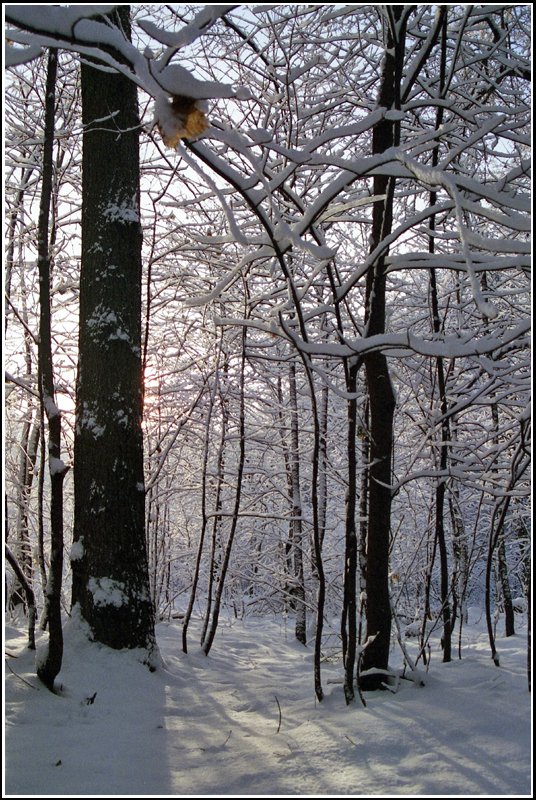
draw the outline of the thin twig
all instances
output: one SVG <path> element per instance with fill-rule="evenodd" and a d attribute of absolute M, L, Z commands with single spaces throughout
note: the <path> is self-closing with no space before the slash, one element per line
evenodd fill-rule
<path fill-rule="evenodd" d="M 8 668 L 13 675 L 32 688 L 39 691 L 39 687 L 36 686 L 31 683 L 25 679 L 13 670 L 10 666 L 8 661 L 6 660 L 6 664 Z"/>
<path fill-rule="evenodd" d="M 276 733 L 279 733 L 281 728 L 282 720 L 282 713 L 280 704 L 277 695 L 274 695 L 278 707 L 279 713 L 279 720 L 277 729 Z"/>

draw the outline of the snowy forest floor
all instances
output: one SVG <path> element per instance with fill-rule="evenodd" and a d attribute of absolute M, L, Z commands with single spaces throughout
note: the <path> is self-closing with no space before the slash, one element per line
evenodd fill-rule
<path fill-rule="evenodd" d="M 293 640 L 291 628 L 268 618 L 222 623 L 208 659 L 194 647 L 199 631 L 191 627 L 191 654 L 180 653 L 181 623 L 160 623 L 156 631 L 165 666 L 153 673 L 137 661 L 135 651 L 114 651 L 88 642 L 73 621 L 66 625 L 64 665 L 59 677 L 62 695 L 51 695 L 35 678 L 34 654 L 25 649 L 25 631 L 9 622 L 4 631 L 10 669 L 5 669 L 5 792 L 9 795 L 230 795 L 463 795 L 531 795 L 531 705 L 526 673 L 526 624 L 517 618 L 519 632 L 515 637 L 498 639 L 501 667 L 493 666 L 482 620 L 465 627 L 463 659 L 442 665 L 439 644 L 435 643 L 425 687 L 403 680 L 397 694 L 386 692 L 367 693 L 365 709 L 357 698 L 352 708 L 344 704 L 341 661 L 331 660 L 322 665 L 326 701 L 317 703 L 313 691 L 312 651 Z"/>

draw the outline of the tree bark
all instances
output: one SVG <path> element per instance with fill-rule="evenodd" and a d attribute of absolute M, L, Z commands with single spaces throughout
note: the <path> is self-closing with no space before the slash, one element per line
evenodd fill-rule
<path fill-rule="evenodd" d="M 453 605 L 452 612 L 452 630 L 458 617 L 459 618 L 458 637 L 458 655 L 461 659 L 461 637 L 463 625 L 467 622 L 466 596 L 469 578 L 469 557 L 464 520 L 461 512 L 459 494 L 457 485 L 453 484 L 450 488 L 449 495 L 449 508 L 451 524 L 454 567 L 452 582 Z"/>
<path fill-rule="evenodd" d="M 327 385 L 321 388 L 320 394 L 318 428 L 319 429 L 318 476 L 318 514 L 319 540 L 320 548 L 322 548 L 326 529 L 328 501 L 327 490 L 327 470 L 328 466 L 327 453 L 328 449 L 327 445 L 328 439 L 328 412 L 329 390 Z M 316 558 L 313 551 L 313 574 L 317 575 L 317 571 Z"/>
<path fill-rule="evenodd" d="M 497 561 L 505 618 L 505 636 L 507 637 L 515 635 L 515 626 L 514 613 L 508 571 L 505 540 L 505 531 L 503 526 L 499 535 L 497 545 Z M 492 431 L 492 439 L 494 447 L 499 448 L 499 408 L 495 396 L 495 392 L 493 392 L 491 405 Z M 488 291 L 487 274 L 484 272 L 481 279 L 483 291 Z M 490 321 L 484 314 L 483 319 L 486 330 L 490 330 Z M 498 471 L 493 468 L 493 472 Z"/>
<path fill-rule="evenodd" d="M 358 545 L 356 523 L 357 495 L 357 380 L 359 365 L 357 360 L 346 367 L 346 389 L 350 397 L 347 403 L 347 484 L 345 507 L 345 554 L 343 608 L 341 631 L 343 646 L 343 655 L 345 671 L 344 684 L 345 699 L 348 705 L 354 698 L 355 669 L 357 646 L 357 613 L 356 590 L 358 559 Z"/>
<path fill-rule="evenodd" d="M 202 557 L 208 523 L 207 506 L 207 483 L 212 419 L 214 411 L 216 396 L 219 386 L 220 359 L 222 354 L 223 333 L 220 338 L 216 359 L 214 379 L 210 394 L 208 409 L 206 413 L 204 443 L 202 478 L 201 495 L 201 506 L 202 510 L 201 527 L 193 579 L 188 606 L 184 618 L 182 632 L 182 649 L 184 653 L 188 653 L 187 637 L 189 624 L 193 611 L 200 575 Z M 218 480 L 216 492 L 216 507 L 219 511 L 223 466 L 225 433 L 226 429 L 226 416 L 224 411 L 222 415 L 222 433 L 218 455 Z M 207 609 L 203 639 L 208 626 L 209 609 Z M 217 526 L 216 518 L 212 525 Z"/>
<path fill-rule="evenodd" d="M 42 405 L 48 421 L 48 461 L 50 480 L 50 567 L 45 592 L 45 605 L 44 614 L 48 623 L 49 637 L 48 646 L 37 666 L 37 675 L 50 690 L 54 691 L 54 681 L 61 668 L 63 653 L 63 637 L 61 617 L 61 597 L 63 570 L 63 482 L 68 468 L 61 459 L 61 414 L 55 402 L 55 394 L 52 349 L 49 236 L 49 222 L 53 176 L 53 146 L 55 103 L 55 89 L 57 69 L 57 52 L 51 48 L 48 59 L 45 110 L 45 129 L 43 157 L 42 190 L 39 215 L 38 255 L 39 277 L 39 306 L 40 314 L 38 354 L 39 368 L 39 385 Z"/>
<path fill-rule="evenodd" d="M 508 637 L 515 635 L 515 622 L 512 597 L 509 579 L 505 540 L 505 533 L 504 528 L 499 538 L 497 549 L 497 557 L 499 578 L 501 585 L 503 603 L 505 618 L 505 636 Z"/>
<path fill-rule="evenodd" d="M 230 417 L 228 393 L 224 387 L 228 387 L 229 377 L 229 355 L 225 351 L 221 376 L 218 367 L 217 387 L 220 397 L 219 397 L 221 412 L 220 432 L 216 460 L 216 469 L 214 493 L 214 511 L 212 519 L 211 540 L 211 547 L 206 594 L 207 594 L 205 616 L 200 641 L 203 647 L 209 629 L 215 588 L 218 572 L 221 566 L 222 536 L 222 515 L 227 466 L 226 461 L 227 456 L 226 449 Z M 203 476 L 202 497 L 202 514 L 206 515 L 208 492 L 206 476 Z M 209 446 L 210 426 L 206 429 L 207 441 L 207 447 Z M 223 388 L 220 384 L 223 377 Z M 223 353 L 223 337 L 221 344 Z"/>
<path fill-rule="evenodd" d="M 37 612 L 36 611 L 35 596 L 32 587 L 25 574 L 23 569 L 6 543 L 5 548 L 5 558 L 12 568 L 15 575 L 18 580 L 22 590 L 25 594 L 25 598 L 28 610 L 28 649 L 35 650 L 35 625 Z"/>
<path fill-rule="evenodd" d="M 40 428 L 39 420 L 32 420 L 33 408 L 29 402 L 26 418 L 23 423 L 21 435 L 17 491 L 17 511 L 15 551 L 18 562 L 27 582 L 32 583 L 33 577 L 32 558 L 28 519 L 29 513 L 31 493 L 35 471 Z M 16 580 L 10 599 L 10 605 L 15 606 L 26 601 L 27 594 L 24 585 Z"/>
<path fill-rule="evenodd" d="M 369 469 L 370 449 L 369 428 L 370 424 L 369 413 L 369 401 L 367 392 L 361 424 L 358 428 L 358 435 L 361 440 L 360 455 L 360 468 L 361 472 L 359 506 L 359 535 L 358 552 L 359 570 L 358 575 L 360 596 L 359 602 L 358 644 L 363 645 L 363 613 L 366 608 L 366 597 L 367 539 L 368 521 Z"/>
<path fill-rule="evenodd" d="M 443 651 L 443 662 L 448 663 L 451 659 L 452 621 L 449 594 L 449 575 L 447 545 L 444 520 L 445 514 L 446 482 L 444 477 L 439 477 L 435 489 L 435 537 L 439 551 L 440 569 L 440 586 L 441 610 L 443 625 L 442 643 Z M 439 356 L 436 360 L 436 370 L 441 416 L 439 451 L 439 470 L 442 476 L 447 469 L 451 435 L 449 422 L 447 414 L 448 410 L 444 361 Z M 440 326 L 437 285 L 435 269 L 430 269 L 430 289 L 432 308 L 434 333 L 439 334 Z M 429 239 L 429 252 L 434 253 L 434 240 L 432 234 Z M 436 203 L 436 195 L 433 191 L 430 195 L 430 206 Z M 431 230 L 433 230 L 435 220 L 433 216 L 430 221 Z"/>
<path fill-rule="evenodd" d="M 303 538 L 300 466 L 297 393 L 296 384 L 296 366 L 292 362 L 289 366 L 290 435 L 290 480 L 292 509 L 291 536 L 293 568 L 293 579 L 292 592 L 295 603 L 295 637 L 301 644 L 306 644 L 306 616 L 303 553 Z"/>
<path fill-rule="evenodd" d="M 370 428 L 370 451 L 366 586 L 367 645 L 362 660 L 363 670 L 386 670 L 388 666 L 391 622 L 391 613 L 388 581 L 391 508 L 391 471 L 393 452 L 393 427 L 395 400 L 386 357 L 382 352 L 372 352 L 365 355 L 364 361 L 369 398 Z M 391 21 L 387 29 L 383 68 L 377 106 L 393 109 L 400 108 L 400 86 L 405 44 L 405 23 L 398 24 L 405 10 L 403 6 L 386 7 Z M 371 336 L 385 332 L 386 304 L 386 276 L 384 260 L 388 252 L 387 247 L 371 267 L 367 275 L 366 306 L 367 335 Z M 387 176 L 375 176 L 373 180 L 373 194 L 383 198 L 374 203 L 370 249 L 371 254 L 391 231 L 395 179 Z M 383 119 L 372 128 L 372 154 L 379 154 L 399 143 L 399 123 Z M 363 677 L 361 683 L 362 689 L 376 689 L 381 687 L 383 680 L 382 674 L 372 673 Z"/>
<path fill-rule="evenodd" d="M 239 389 L 240 393 L 239 416 L 239 426 L 238 430 L 239 446 L 237 469 L 235 497 L 231 527 L 219 576 L 211 622 L 203 641 L 202 647 L 204 654 L 208 655 L 212 646 L 218 625 L 225 582 L 238 522 L 242 491 L 242 480 L 244 471 L 246 448 L 245 411 L 245 327 L 242 336 L 242 350 L 240 364 L 240 379 Z"/>
<path fill-rule="evenodd" d="M 139 195 L 139 122 L 136 87 L 128 78 L 82 63 L 83 168 L 82 191 L 82 251 L 80 285 L 80 322 L 74 455 L 75 504 L 72 601 L 89 624 L 93 639 L 114 648 L 144 648 L 150 653 L 155 650 L 153 606 L 151 600 L 145 537 L 144 505 L 145 501 L 142 426 L 141 309 L 141 233 Z M 109 16 L 112 22 L 130 35 L 129 6 L 121 6 Z"/>

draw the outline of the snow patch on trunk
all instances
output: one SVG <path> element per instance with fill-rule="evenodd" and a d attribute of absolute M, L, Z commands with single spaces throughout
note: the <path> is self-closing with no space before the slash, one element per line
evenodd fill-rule
<path fill-rule="evenodd" d="M 124 589 L 124 584 L 107 577 L 97 578 L 91 577 L 88 582 L 88 588 L 93 596 L 93 601 L 95 606 L 99 606 L 110 605 L 118 607 L 128 604 L 129 598 Z"/>

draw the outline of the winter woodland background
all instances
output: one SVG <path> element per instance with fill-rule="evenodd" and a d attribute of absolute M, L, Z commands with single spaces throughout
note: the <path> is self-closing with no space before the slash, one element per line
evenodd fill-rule
<path fill-rule="evenodd" d="M 281 686 L 297 676 L 316 709 L 333 701 L 325 675 L 342 685 L 343 702 L 362 707 L 370 689 L 399 686 L 400 671 L 419 685 L 424 671 L 459 660 L 446 694 L 471 673 L 473 648 L 493 659 L 486 669 L 505 669 L 501 653 L 515 654 L 515 683 L 499 695 L 504 713 L 510 702 L 528 706 L 526 667 L 530 660 L 530 353 L 530 6 L 148 5 L 127 7 L 99 6 L 8 6 L 5 85 L 6 239 L 5 371 L 6 615 L 21 653 L 16 631 L 40 618 L 37 669 L 42 682 L 57 691 L 83 648 L 93 647 L 95 665 L 107 657 L 98 643 L 145 652 L 141 658 L 162 671 L 154 634 L 169 667 L 176 660 L 188 693 L 188 671 L 203 670 L 209 685 L 211 650 L 215 685 L 242 666 L 240 645 L 224 648 L 226 626 L 249 630 L 252 658 L 278 661 L 284 627 L 289 668 Z M 116 653 L 112 668 L 138 684 L 163 679 L 134 672 Z M 350 773 L 346 784 L 318 783 L 327 792 L 360 793 Z M 465 778 L 458 791 L 492 791 L 498 784 Z M 227 780 L 222 792 L 260 793 L 250 783 Z M 375 791 L 411 791 L 411 783 L 389 784 L 384 771 Z M 514 741 L 526 770 L 527 728 Z M 291 793 L 316 792 L 298 772 Z M 505 784 L 527 792 L 528 771 Z M 341 708 L 332 709 L 337 726 L 344 725 Z M 57 771 L 44 785 L 57 792 Z M 219 752 L 232 745 L 225 728 Z M 132 790 L 122 775 L 117 792 Z M 438 789 L 458 793 L 447 780 Z M 37 702 L 28 688 L 23 703 Z M 157 790 L 181 793 L 174 784 Z M 381 708 L 395 702 L 386 692 Z"/>

